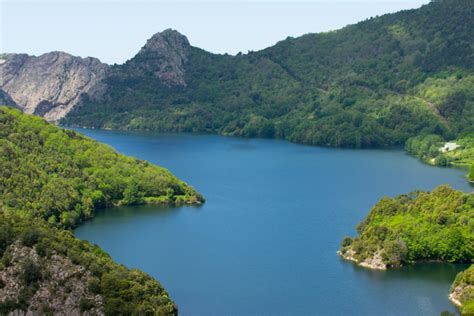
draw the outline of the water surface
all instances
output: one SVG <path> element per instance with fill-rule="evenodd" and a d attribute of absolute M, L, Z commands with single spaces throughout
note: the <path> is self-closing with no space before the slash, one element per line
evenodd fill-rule
<path fill-rule="evenodd" d="M 142 269 L 158 279 L 166 288 L 179 307 L 180 315 L 439 315 L 443 310 L 456 311 L 446 296 L 454 276 L 466 266 L 445 264 L 419 265 L 386 271 L 371 271 L 342 260 L 335 254 L 344 235 L 355 235 L 355 225 L 362 220 L 376 201 L 385 195 L 393 196 L 419 188 L 429 190 L 444 182 L 464 191 L 472 191 L 464 177 L 465 171 L 427 166 L 397 150 L 351 150 L 320 148 L 291 144 L 286 141 L 231 138 L 209 135 L 163 134 L 86 130 L 79 131 L 112 146 L 122 153 L 138 157 L 166 167 L 179 177 L 196 187 L 208 200 L 201 208 L 190 207 L 168 208 L 153 206 L 123 207 L 99 212 L 95 218 L 79 227 L 75 232 L 78 237 L 98 244 L 117 261 L 130 267 Z"/>

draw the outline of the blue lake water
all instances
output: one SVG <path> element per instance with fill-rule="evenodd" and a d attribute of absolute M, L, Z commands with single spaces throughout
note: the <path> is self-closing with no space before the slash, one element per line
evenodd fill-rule
<path fill-rule="evenodd" d="M 450 285 L 456 274 L 467 266 L 446 264 L 426 264 L 385 271 L 371 271 L 342 260 L 335 254 L 344 235 L 355 235 L 355 225 L 365 217 L 372 206 L 383 196 L 393 196 L 417 189 L 428 190 L 445 183 L 467 192 L 474 190 L 463 177 L 466 171 L 428 166 L 398 150 L 355 150 L 333 149 L 296 145 L 283 141 L 233 138 L 210 135 L 162 134 L 89 130 L 78 129 L 84 134 L 115 147 L 119 152 L 147 160 L 165 167 L 182 179 L 196 187 L 208 200 L 201 208 L 190 207 L 168 208 L 153 206 L 122 207 L 99 212 L 96 217 L 75 230 L 75 235 L 99 245 L 117 261 L 129 267 L 141 269 L 158 279 L 163 284 L 179 307 L 180 315 L 439 315 L 443 310 L 457 311 L 447 298 Z"/>

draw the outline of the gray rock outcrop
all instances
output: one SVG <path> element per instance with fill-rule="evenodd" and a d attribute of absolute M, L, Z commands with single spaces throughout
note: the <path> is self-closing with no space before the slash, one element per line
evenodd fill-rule
<path fill-rule="evenodd" d="M 9 264 L 4 268 L 0 270 L 0 278 L 2 286 L 0 288 L 0 305 L 17 306 L 14 310 L 9 312 L 8 315 L 28 315 L 35 316 L 52 314 L 57 315 L 104 315 L 104 306 L 103 299 L 100 295 L 92 293 L 88 285 L 95 277 L 83 267 L 75 264 L 69 258 L 53 253 L 49 258 L 39 256 L 35 249 L 15 243 L 9 249 Z M 35 276 L 35 282 L 30 280 Z M 35 284 L 25 284 L 29 282 Z"/>
<path fill-rule="evenodd" d="M 57 121 L 66 115 L 79 101 L 84 94 L 95 97 L 101 94 L 105 86 L 102 81 L 109 67 L 95 58 L 80 58 L 61 52 L 50 52 L 37 57 L 24 54 L 8 54 L 0 55 L 0 87 L 14 102 L 20 108 L 26 113 L 39 115 L 50 121 Z"/>
<path fill-rule="evenodd" d="M 185 75 L 185 63 L 187 62 L 190 49 L 190 45 L 188 39 L 177 31 L 168 28 L 167 30 L 153 35 L 133 58 L 125 63 L 123 67 L 126 69 L 127 73 L 134 73 L 137 75 L 151 75 L 159 78 L 162 83 L 168 86 L 186 86 Z"/>
<path fill-rule="evenodd" d="M 7 93 L 1 89 L 0 90 L 0 105 L 5 105 L 17 108 L 19 108 L 19 107 Z"/>
<path fill-rule="evenodd" d="M 0 102 L 11 106 L 15 106 L 30 114 L 35 114 L 43 117 L 49 121 L 57 121 L 64 117 L 80 102 L 81 98 L 87 95 L 91 99 L 100 100 L 106 89 L 105 79 L 108 74 L 137 77 L 150 76 L 157 78 L 164 86 L 186 86 L 185 75 L 185 67 L 191 47 L 187 38 L 175 30 L 168 29 L 152 36 L 135 56 L 124 64 L 112 68 L 95 58 L 81 58 L 62 52 L 52 52 L 37 56 L 32 56 L 25 54 L 0 54 Z"/>

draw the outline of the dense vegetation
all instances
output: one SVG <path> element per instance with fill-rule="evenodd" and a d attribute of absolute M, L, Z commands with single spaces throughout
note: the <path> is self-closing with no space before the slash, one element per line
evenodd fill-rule
<path fill-rule="evenodd" d="M 84 98 L 79 106 L 65 118 L 64 123 L 91 127 L 167 131 L 206 132 L 248 137 L 275 137 L 313 145 L 352 147 L 392 146 L 405 144 L 409 152 L 435 164 L 471 166 L 468 178 L 474 179 L 473 149 L 474 111 L 474 0 L 437 0 L 416 10 L 409 10 L 370 19 L 337 31 L 286 39 L 265 50 L 234 56 L 212 54 L 194 47 L 189 47 L 185 69 L 186 86 L 171 86 L 164 84 L 151 73 L 139 71 L 126 65 L 114 65 L 106 79 L 107 89 L 100 99 Z M 157 314 L 176 313 L 176 308 L 158 283 L 139 271 L 131 271 L 114 263 L 99 248 L 78 240 L 62 228 L 71 227 L 92 216 L 95 209 L 115 205 L 146 203 L 200 203 L 203 197 L 163 169 L 139 160 L 122 156 L 111 149 L 71 131 L 63 130 L 10 109 L 0 108 L 0 242 L 1 268 L 9 263 L 9 249 L 13 243 L 24 243 L 46 258 L 54 253 L 67 257 L 92 273 L 91 288 L 104 297 L 106 314 Z M 379 254 L 386 265 L 396 266 L 421 260 L 439 260 L 451 262 L 472 262 L 474 253 L 474 196 L 442 186 L 429 193 L 418 191 L 392 199 L 383 198 L 357 228 L 358 237 L 344 239 L 340 253 L 354 252 L 353 257 L 360 262 Z M 30 289 L 42 276 L 41 267 L 28 266 L 24 271 L 24 282 Z M 453 287 L 473 284 L 472 267 L 456 278 Z M 25 291 L 25 300 L 1 303 L 0 312 L 23 308 L 29 294 Z M 441 154 L 439 148 L 449 139 L 456 139 L 461 148 Z M 474 310 L 472 290 L 462 297 L 464 314 Z M 132 59 L 135 64 L 151 62 L 139 54 Z"/>
<path fill-rule="evenodd" d="M 357 227 L 358 236 L 354 238 L 346 237 L 342 240 L 340 253 L 343 257 L 369 267 L 380 267 L 380 263 L 387 267 L 395 267 L 419 261 L 437 261 L 463 263 L 474 263 L 474 193 L 467 194 L 454 190 L 447 186 L 439 186 L 431 192 L 417 191 L 394 198 L 385 197 L 379 201 L 364 220 Z M 450 298 L 460 304 L 461 315 L 474 315 L 474 264 L 468 269 L 458 275 L 452 285 Z M 430 138 L 430 142 L 437 141 Z"/>
<path fill-rule="evenodd" d="M 13 246 L 20 244 L 26 247 L 33 247 L 42 258 L 40 264 L 29 261 L 19 268 L 22 282 L 20 295 L 15 299 L 0 297 L 0 314 L 6 314 L 10 311 L 27 309 L 33 297 L 40 287 L 38 283 L 48 280 L 47 266 L 52 256 L 61 256 L 84 268 L 83 276 L 90 272 L 87 288 L 102 297 L 104 304 L 101 308 L 109 315 L 154 315 L 177 314 L 176 307 L 158 282 L 140 271 L 130 270 L 113 262 L 110 257 L 97 247 L 75 238 L 70 231 L 63 228 L 69 228 L 92 216 L 95 209 L 116 205 L 147 203 L 160 203 L 177 204 L 181 203 L 198 204 L 204 200 L 194 189 L 179 180 L 166 170 L 143 161 L 121 155 L 108 146 L 100 144 L 73 131 L 59 128 L 37 117 L 23 114 L 12 108 L 0 107 L 0 276 L 11 266 L 20 263 L 11 261 Z M 94 307 L 94 302 L 81 299 L 81 309 L 86 310 Z M 5 281 L 0 278 L 0 291 L 6 286 Z M 50 307 L 46 306 L 46 311 L 51 312 Z"/>
<path fill-rule="evenodd" d="M 39 118 L 20 114 L 20 112 L 6 107 L 0 107 L 0 201 L 5 207 L 14 209 L 18 212 L 32 213 L 52 223 L 69 228 L 92 216 L 95 209 L 116 205 L 139 204 L 148 202 L 181 204 L 183 203 L 194 204 L 202 202 L 203 198 L 191 187 L 176 178 L 168 171 L 144 161 L 121 155 L 108 146 L 100 144 L 73 131 L 61 129 Z"/>
<path fill-rule="evenodd" d="M 452 293 L 456 293 L 461 304 L 461 315 L 474 315 L 474 265 L 471 265 L 468 269 L 458 274 L 451 288 Z"/>
<path fill-rule="evenodd" d="M 430 193 L 418 191 L 392 198 L 382 198 L 370 212 L 366 219 L 357 226 L 358 236 L 353 239 L 346 237 L 343 242 L 341 249 L 342 255 L 350 250 L 354 252 L 353 256 L 357 261 L 361 262 L 380 253 L 384 263 L 389 266 L 397 266 L 407 263 L 423 260 L 439 260 L 449 262 L 471 262 L 474 258 L 474 194 L 467 194 L 454 190 L 447 186 L 440 186 Z"/>
<path fill-rule="evenodd" d="M 418 157 L 426 162 L 440 166 L 458 166 L 468 169 L 468 173 L 467 176 L 469 181 L 474 182 L 474 133 L 463 135 L 452 143 L 454 143 L 460 147 L 452 150 L 446 151 L 441 150 L 444 146 L 446 142 L 443 138 L 437 135 L 422 135 L 409 139 L 406 144 L 406 148 L 407 152 Z"/>
<path fill-rule="evenodd" d="M 474 131 L 474 93 L 472 88 L 474 81 L 474 2 L 470 0 L 437 0 L 420 8 L 372 18 L 336 31 L 286 39 L 267 49 L 234 56 L 212 54 L 194 47 L 189 47 L 185 69 L 186 86 L 169 86 L 164 84 L 150 72 L 136 70 L 130 63 L 151 65 L 154 61 L 145 55 L 138 54 L 126 64 L 113 66 L 106 81 L 108 87 L 103 98 L 96 100 L 84 99 L 82 104 L 65 119 L 64 123 L 98 127 L 166 131 L 207 132 L 250 137 L 275 137 L 308 144 L 351 147 L 365 147 L 403 145 L 408 138 L 419 135 L 434 134 L 449 139 L 457 138 L 461 133 Z"/>
<path fill-rule="evenodd" d="M 11 264 L 11 248 L 13 244 L 18 243 L 24 246 L 33 247 L 42 259 L 40 265 L 29 261 L 20 269 L 22 283 L 15 285 L 23 288 L 19 296 L 15 299 L 8 299 L 4 297 L 0 299 L 0 315 L 6 315 L 13 310 L 25 310 L 34 294 L 39 288 L 39 283 L 50 277 L 46 272 L 51 256 L 56 255 L 69 258 L 74 264 L 82 266 L 91 273 L 86 284 L 87 289 L 93 293 L 102 296 L 104 304 L 103 309 L 106 315 L 177 315 L 177 309 L 166 292 L 158 282 L 141 271 L 128 269 L 123 266 L 113 262 L 110 257 L 98 247 L 74 237 L 70 231 L 53 227 L 45 221 L 39 220 L 33 215 L 20 215 L 13 212 L 0 209 L 0 271 Z M 83 312 L 94 307 L 94 302 L 81 299 L 80 305 Z M 52 306 L 44 305 L 42 314 L 53 314 Z"/>

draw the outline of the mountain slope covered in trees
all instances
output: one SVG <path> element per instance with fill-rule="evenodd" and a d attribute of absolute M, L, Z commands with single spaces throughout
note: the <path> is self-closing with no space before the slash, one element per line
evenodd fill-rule
<path fill-rule="evenodd" d="M 65 124 L 107 128 L 167 131 L 205 132 L 251 137 L 275 137 L 308 144 L 350 147 L 368 147 L 402 145 L 410 137 L 425 134 L 435 134 L 447 139 L 457 137 L 460 133 L 474 131 L 474 96 L 471 89 L 474 78 L 474 2 L 467 0 L 438 0 L 420 8 L 372 18 L 336 31 L 286 39 L 267 49 L 234 56 L 213 54 L 189 45 L 185 36 L 169 29 L 152 37 L 137 55 L 124 64 L 113 66 L 105 80 L 107 87 L 104 97 L 98 100 L 85 98 L 64 120 Z"/>
<path fill-rule="evenodd" d="M 27 215 L 0 208 L 0 315 L 7 315 L 12 312 L 22 316 L 22 312 L 35 315 L 177 315 L 177 308 L 159 282 L 141 271 L 129 269 L 112 261 L 109 255 L 98 247 L 74 237 L 70 231 L 55 227 L 31 214 Z"/>
<path fill-rule="evenodd" d="M 67 227 L 71 227 L 93 216 L 94 210 L 115 205 L 140 204 L 149 202 L 179 204 L 194 204 L 203 202 L 202 196 L 189 186 L 175 177 L 167 170 L 137 159 L 121 155 L 107 145 L 100 144 L 71 130 L 64 130 L 46 122 L 41 118 L 20 114 L 19 111 L 0 106 L 0 196 L 4 207 L 32 213 L 52 223 Z"/>
<path fill-rule="evenodd" d="M 116 263 L 98 247 L 77 239 L 66 228 L 70 228 L 93 216 L 95 210 L 109 206 L 146 203 L 185 204 L 201 204 L 204 198 L 192 188 L 172 175 L 169 171 L 144 161 L 121 155 L 108 146 L 99 143 L 70 130 L 64 130 L 46 122 L 41 118 L 24 114 L 12 108 L 0 107 L 0 314 L 19 313 L 76 315 L 81 313 L 103 315 L 172 315 L 177 314 L 177 308 L 161 285 L 155 280 L 141 271 L 128 269 Z"/>

